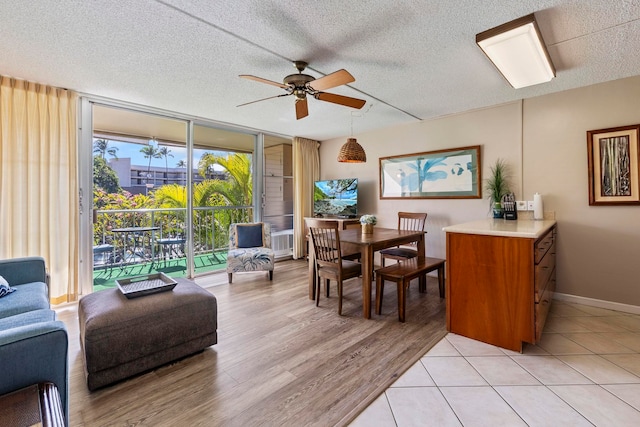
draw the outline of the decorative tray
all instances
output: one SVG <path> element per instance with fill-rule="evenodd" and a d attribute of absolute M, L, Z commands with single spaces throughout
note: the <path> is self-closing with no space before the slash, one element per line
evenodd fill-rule
<path fill-rule="evenodd" d="M 163 273 L 156 273 L 156 274 L 134 277 L 123 279 L 117 279 L 116 284 L 124 296 L 129 299 L 171 290 L 176 286 L 177 282 Z"/>

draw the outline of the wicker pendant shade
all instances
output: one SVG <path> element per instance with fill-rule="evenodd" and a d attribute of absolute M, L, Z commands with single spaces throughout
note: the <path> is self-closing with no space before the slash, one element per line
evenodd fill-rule
<path fill-rule="evenodd" d="M 357 163 L 361 163 L 366 162 L 366 154 L 362 146 L 357 142 L 356 138 L 348 138 L 346 143 L 342 146 L 337 157 L 337 162 Z"/>

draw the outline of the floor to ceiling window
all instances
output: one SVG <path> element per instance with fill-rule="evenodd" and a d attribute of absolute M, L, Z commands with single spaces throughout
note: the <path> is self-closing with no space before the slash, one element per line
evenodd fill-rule
<path fill-rule="evenodd" d="M 163 272 L 172 277 L 189 277 L 225 269 L 229 223 L 265 220 L 271 223 L 274 235 L 273 242 L 277 257 L 289 256 L 292 244 L 292 212 L 291 139 L 225 128 L 214 124 L 145 111 L 136 111 L 126 107 L 91 102 L 85 99 L 82 103 L 83 125 L 92 129 L 82 135 L 81 168 L 85 170 L 81 183 L 81 194 L 91 194 L 91 211 L 82 209 L 84 218 L 81 222 L 82 248 L 81 276 L 87 279 L 81 293 L 116 286 L 115 280 Z M 89 126 L 85 115 L 92 119 Z"/>

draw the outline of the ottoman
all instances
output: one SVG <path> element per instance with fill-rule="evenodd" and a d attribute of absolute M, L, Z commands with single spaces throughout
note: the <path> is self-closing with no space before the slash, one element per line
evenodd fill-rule
<path fill-rule="evenodd" d="M 185 279 L 176 279 L 177 284 L 172 291 L 167 291 L 131 299 L 127 299 L 119 289 L 108 289 L 85 296 L 79 301 L 78 311 L 81 346 L 83 350 L 85 373 L 89 390 L 93 390 L 154 368 L 197 352 L 217 343 L 217 302 L 215 296 L 194 283 Z"/>

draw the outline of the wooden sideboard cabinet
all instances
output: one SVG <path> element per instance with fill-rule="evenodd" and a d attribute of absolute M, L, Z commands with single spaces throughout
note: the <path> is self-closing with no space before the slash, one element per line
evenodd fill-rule
<path fill-rule="evenodd" d="M 555 288 L 555 256 L 556 226 L 554 221 L 552 226 L 545 228 L 539 237 L 522 237 L 522 233 L 499 232 L 503 235 L 488 234 L 469 234 L 462 232 L 447 232 L 447 285 L 446 290 L 447 312 L 447 328 L 451 332 L 515 351 L 522 352 L 522 342 L 536 344 L 540 339 Z"/>

